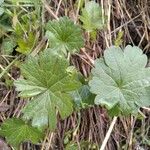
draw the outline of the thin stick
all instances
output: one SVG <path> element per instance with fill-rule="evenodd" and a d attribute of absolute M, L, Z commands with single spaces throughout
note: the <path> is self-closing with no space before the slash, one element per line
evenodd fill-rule
<path fill-rule="evenodd" d="M 58 4 L 57 9 L 55 14 L 56 14 L 57 17 L 59 12 L 59 11 L 61 3 L 62 3 L 62 0 L 60 0 Z"/>
<path fill-rule="evenodd" d="M 81 1 L 82 0 L 79 0 L 78 3 L 76 14 L 75 23 L 76 25 L 78 18 L 80 9 Z"/>
<path fill-rule="evenodd" d="M 117 119 L 116 115 L 113 119 L 113 121 L 112 121 L 110 126 L 107 132 L 104 140 L 101 146 L 100 150 L 104 150 L 105 148 L 111 133 L 117 120 Z"/>
<path fill-rule="evenodd" d="M 42 0 L 42 2 L 47 11 L 57 20 L 59 20 L 58 16 L 52 11 L 49 5 L 46 0 Z"/>
<path fill-rule="evenodd" d="M 8 71 L 12 66 L 21 56 L 21 55 L 17 57 L 5 68 L 4 69 L 2 65 L 0 65 L 0 67 L 2 70 L 2 72 L 0 74 L 0 80 L 5 74 L 6 72 L 8 76 L 10 76 L 14 81 L 14 79 L 8 72 Z"/>

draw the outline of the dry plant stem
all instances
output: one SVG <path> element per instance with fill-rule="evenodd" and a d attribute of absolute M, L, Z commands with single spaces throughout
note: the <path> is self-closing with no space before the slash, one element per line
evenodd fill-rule
<path fill-rule="evenodd" d="M 57 15 L 55 16 L 58 16 L 60 7 L 62 2 L 62 0 L 60 0 L 58 4 L 57 9 L 55 14 Z"/>
<path fill-rule="evenodd" d="M 52 11 L 48 3 L 46 2 L 48 1 L 42 0 L 42 2 L 47 11 L 57 20 L 59 20 L 58 16 Z"/>
<path fill-rule="evenodd" d="M 134 126 L 135 126 L 136 118 L 134 119 L 132 115 L 131 120 L 131 129 L 129 138 L 129 142 L 128 149 L 131 150 L 132 150 L 133 138 Z"/>
<path fill-rule="evenodd" d="M 117 120 L 117 117 L 115 116 L 112 121 L 110 126 L 107 132 L 104 140 L 101 146 L 100 150 L 104 150 L 108 141 L 112 131 Z"/>
<path fill-rule="evenodd" d="M 76 25 L 78 18 L 80 9 L 81 1 L 82 0 L 79 0 L 78 3 L 76 14 L 75 23 Z"/>
<path fill-rule="evenodd" d="M 21 56 L 21 55 L 17 57 L 5 68 L 4 69 L 2 65 L 0 65 L 0 67 L 2 70 L 2 72 L 0 74 L 0 80 L 2 78 L 5 73 L 8 73 L 6 74 L 12 78 L 13 81 L 14 79 L 8 72 L 8 71 L 13 65 Z"/>

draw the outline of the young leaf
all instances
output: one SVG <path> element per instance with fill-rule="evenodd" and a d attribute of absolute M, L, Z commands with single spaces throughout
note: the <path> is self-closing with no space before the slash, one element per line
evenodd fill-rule
<path fill-rule="evenodd" d="M 81 31 L 81 29 L 76 25 L 70 19 L 66 17 L 63 17 L 58 20 L 60 21 L 55 20 L 53 21 L 49 21 L 47 24 L 46 28 L 47 30 L 46 35 L 48 38 L 50 43 L 50 47 L 55 49 L 61 52 L 66 53 L 66 51 L 74 52 L 72 51 L 77 50 L 78 50 L 82 47 L 84 43 Z"/>
<path fill-rule="evenodd" d="M 16 51 L 20 52 L 20 53 L 28 55 L 31 51 L 32 53 L 32 51 L 36 44 L 37 44 L 39 35 L 38 36 L 39 24 L 39 20 L 38 22 L 36 11 L 32 12 L 22 15 L 20 21 L 19 19 L 19 23 L 17 22 L 14 26 L 14 30 L 13 35 L 16 42 L 18 46 L 16 49 Z"/>
<path fill-rule="evenodd" d="M 2 48 L 2 54 L 6 55 L 10 55 L 13 51 L 13 49 L 16 45 L 16 44 L 13 40 L 9 38 L 5 38 L 2 43 L 1 50 Z"/>
<path fill-rule="evenodd" d="M 82 108 L 82 105 L 87 105 L 87 106 L 91 105 L 95 105 L 94 104 L 95 95 L 90 92 L 89 87 L 88 85 L 83 85 L 82 87 L 75 91 L 71 92 L 71 94 L 73 98 L 76 105 Z"/>
<path fill-rule="evenodd" d="M 150 105 L 150 100 L 149 102 L 150 94 L 150 68 L 145 68 L 145 67 L 147 63 L 147 58 L 138 47 L 127 46 L 124 50 L 124 53 L 120 48 L 116 47 L 109 47 L 111 48 L 105 50 L 104 54 L 104 58 L 97 59 L 95 63 L 95 67 L 96 68 L 92 69 L 93 78 L 89 83 L 89 84 L 91 88 L 90 90 L 97 95 L 95 99 L 95 103 L 99 105 L 99 104 L 104 105 L 109 109 L 111 109 L 117 105 L 122 113 L 124 114 L 137 112 L 140 107 Z"/>
<path fill-rule="evenodd" d="M 23 74 L 26 79 L 22 79 L 15 81 L 15 84 L 17 88 L 17 91 L 21 91 L 20 96 L 25 97 L 33 97 L 29 103 L 27 105 L 23 111 L 24 115 L 23 118 L 28 120 L 32 119 L 32 125 L 34 126 L 43 127 L 49 125 L 51 129 L 54 129 L 56 125 L 56 111 L 57 109 L 60 114 L 60 115 L 63 119 L 70 115 L 72 113 L 73 109 L 72 99 L 69 93 L 71 91 L 75 90 L 80 87 L 80 83 L 75 75 L 69 74 L 66 70 L 68 66 L 68 62 L 66 60 L 55 55 L 50 54 L 47 50 L 46 52 L 42 53 L 39 57 L 30 57 L 26 63 L 22 65 L 21 69 Z"/>
<path fill-rule="evenodd" d="M 80 17 L 80 19 L 83 23 L 83 27 L 86 31 L 90 32 L 94 32 L 98 29 L 102 29 L 104 27 L 102 12 L 101 7 L 94 1 L 90 1 L 85 4 L 85 8 L 82 9 L 82 13 Z"/>
<path fill-rule="evenodd" d="M 36 128 L 35 128 L 21 120 L 16 118 L 11 118 L 13 119 L 8 119 L 1 125 L 0 134 L 0 135 L 5 137 L 8 143 L 14 145 L 12 146 L 18 147 L 22 142 L 29 141 L 35 144 L 39 142 L 43 137 L 43 135 L 42 131 L 40 131 Z"/>
<path fill-rule="evenodd" d="M 22 39 L 24 38 L 18 38 L 17 40 L 18 46 L 19 47 L 15 50 L 23 54 L 27 54 L 30 53 L 34 45 L 35 41 L 36 38 L 35 33 L 30 32 L 28 35 L 29 36 L 25 39 L 26 38 Z"/>

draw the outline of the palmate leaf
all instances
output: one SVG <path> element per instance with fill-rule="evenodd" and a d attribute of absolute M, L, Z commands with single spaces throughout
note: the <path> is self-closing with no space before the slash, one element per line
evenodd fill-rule
<path fill-rule="evenodd" d="M 80 83 L 75 75 L 76 74 L 69 74 L 66 70 L 68 66 L 68 62 L 66 60 L 55 55 L 50 54 L 47 50 L 46 52 L 42 53 L 39 57 L 33 58 L 34 57 L 29 58 L 27 62 L 23 64 L 21 68 L 23 76 L 27 79 L 22 79 L 15 81 L 15 85 L 16 85 L 18 91 L 21 91 L 19 96 L 26 97 L 32 97 L 31 101 L 30 101 L 24 109 L 23 112 L 24 113 L 23 118 L 28 120 L 32 119 L 32 124 L 33 126 L 42 127 L 49 125 L 50 128 L 53 129 L 56 127 L 56 111 L 58 111 L 60 115 L 63 119 L 68 116 L 72 113 L 73 109 L 72 99 L 69 93 L 69 92 L 77 89 L 80 87 Z"/>
<path fill-rule="evenodd" d="M 37 128 L 33 127 L 30 125 L 26 123 L 20 119 L 14 118 L 10 119 L 7 119 L 2 125 L 0 129 L 0 135 L 5 137 L 8 143 L 14 145 L 12 146 L 18 147 L 21 142 L 25 142 L 29 141 L 35 144 L 39 142 L 43 137 L 43 132 L 38 130 Z"/>
<path fill-rule="evenodd" d="M 90 1 L 86 3 L 84 8 L 82 9 L 82 13 L 80 17 L 80 19 L 83 23 L 83 27 L 86 31 L 91 32 L 92 32 L 98 29 L 102 29 L 104 26 L 102 15 L 101 6 L 100 8 L 99 4 L 94 1 Z"/>
<path fill-rule="evenodd" d="M 104 105 L 109 109 L 113 109 L 112 108 L 117 106 L 117 110 L 119 107 L 119 112 L 120 112 L 124 114 L 137 112 L 140 107 L 150 105 L 150 68 L 145 68 L 145 67 L 147 63 L 147 57 L 142 52 L 142 50 L 137 47 L 127 46 L 123 52 L 120 48 L 116 47 L 109 47 L 111 48 L 105 50 L 104 54 L 104 58 L 97 59 L 95 62 L 95 67 L 92 71 L 93 77 L 89 84 L 91 88 L 90 90 L 97 95 L 95 99 L 95 103 L 99 105 L 99 104 Z"/>
<path fill-rule="evenodd" d="M 57 20 L 50 21 L 47 23 L 46 30 L 47 30 L 46 35 L 48 37 L 50 45 L 50 47 L 55 49 L 56 50 L 61 52 L 66 53 L 66 51 L 72 52 L 76 50 L 78 50 L 82 47 L 84 43 L 80 27 L 74 24 L 69 18 L 65 17 L 62 17 Z"/>

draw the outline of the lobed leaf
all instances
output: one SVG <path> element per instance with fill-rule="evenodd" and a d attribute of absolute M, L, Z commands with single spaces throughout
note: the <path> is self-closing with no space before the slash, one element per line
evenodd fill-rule
<path fill-rule="evenodd" d="M 99 4 L 94 1 L 90 1 L 86 3 L 85 4 L 85 8 L 82 9 L 82 15 L 81 13 L 80 20 L 81 20 L 83 24 L 83 28 L 87 31 L 89 32 L 93 32 L 98 29 L 102 29 L 104 26 L 103 19 L 105 20 L 102 15 L 102 11 L 100 6 L 99 5 Z"/>
<path fill-rule="evenodd" d="M 12 119 L 8 119 L 1 125 L 0 134 L 0 135 L 4 136 L 9 144 L 11 144 L 16 147 L 18 147 L 22 142 L 26 142 L 29 141 L 35 144 L 39 142 L 43 137 L 43 134 L 41 130 L 40 132 L 37 128 L 33 127 L 30 125 L 24 122 L 23 120 L 15 118 L 10 118 Z"/>
<path fill-rule="evenodd" d="M 48 50 L 47 51 L 43 53 L 38 57 L 30 57 L 25 64 L 23 64 L 21 68 L 22 74 L 26 79 L 20 79 L 14 82 L 17 88 L 17 91 L 20 91 L 20 96 L 23 97 L 32 97 L 32 98 L 23 111 L 24 114 L 23 117 L 26 121 L 32 119 L 32 125 L 34 126 L 41 127 L 39 128 L 49 125 L 50 128 L 53 129 L 56 127 L 56 123 L 57 117 L 56 119 L 57 110 L 63 119 L 70 115 L 73 111 L 73 108 L 72 99 L 69 93 L 70 92 L 75 90 L 79 88 L 80 87 L 80 83 L 77 78 L 78 77 L 74 74 L 69 74 L 66 70 L 68 66 L 68 62 L 66 60 L 55 55 L 49 54 Z"/>
<path fill-rule="evenodd" d="M 46 35 L 48 37 L 50 45 L 50 47 L 56 50 L 57 51 L 61 52 L 66 53 L 66 51 L 72 52 L 76 50 L 78 50 L 82 47 L 84 43 L 81 31 L 81 29 L 76 25 L 70 19 L 66 17 L 62 17 L 58 19 L 60 20 L 56 20 L 50 21 L 47 23 L 46 30 L 47 30 Z"/>
<path fill-rule="evenodd" d="M 119 106 L 119 112 L 123 113 L 124 114 L 137 112 L 140 107 L 150 105 L 150 68 L 145 68 L 145 67 L 147 63 L 147 59 L 146 55 L 143 54 L 142 50 L 137 47 L 133 46 L 127 46 L 124 50 L 124 51 L 117 47 L 109 47 L 111 48 L 105 50 L 104 54 L 104 58 L 97 59 L 95 62 L 95 68 L 92 69 L 93 78 L 92 79 L 89 83 L 91 92 L 97 95 L 95 99 L 95 103 L 99 105 L 99 104 L 104 105 L 109 109 L 111 109 L 114 107 Z"/>

